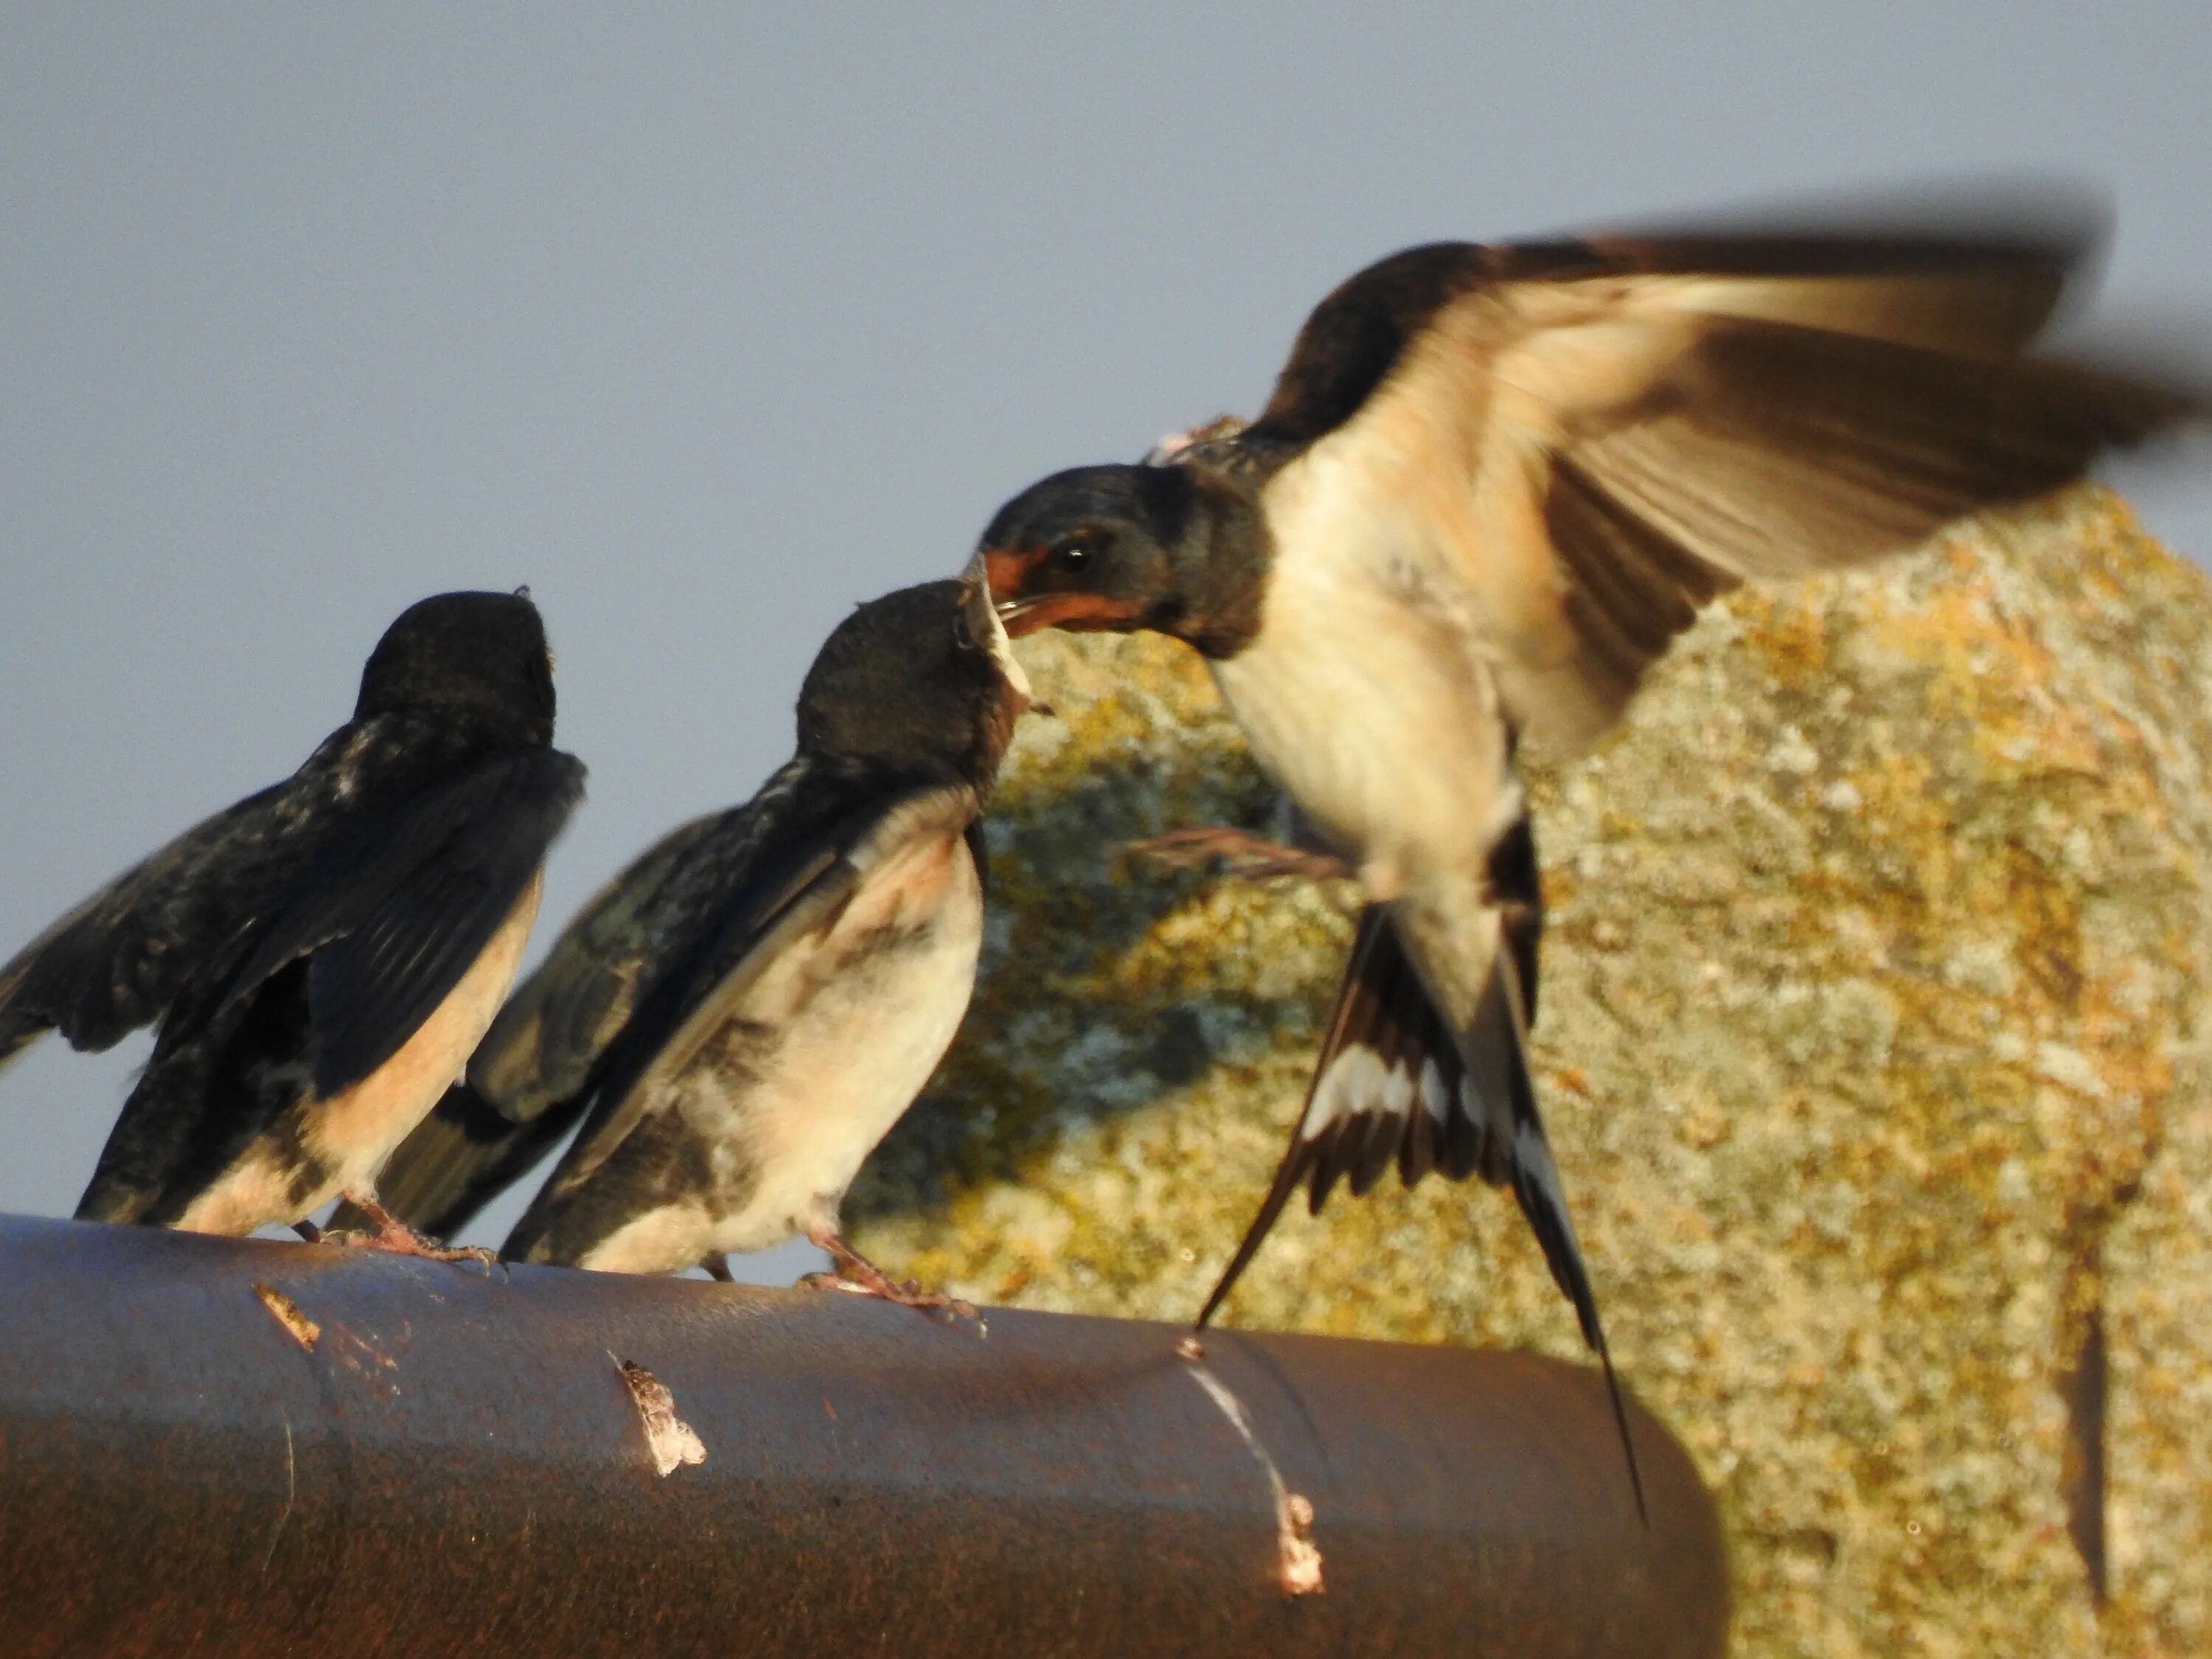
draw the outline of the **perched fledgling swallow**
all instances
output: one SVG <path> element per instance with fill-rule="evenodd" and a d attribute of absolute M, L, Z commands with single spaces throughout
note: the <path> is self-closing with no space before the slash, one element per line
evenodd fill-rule
<path fill-rule="evenodd" d="M 648 1274 L 704 1265 L 720 1277 L 725 1253 L 761 1251 L 800 1233 L 830 1253 L 848 1282 L 897 1300 L 941 1306 L 945 1299 L 895 1287 L 842 1240 L 838 1208 L 857 1170 L 927 1081 L 967 1010 L 981 935 L 985 860 L 977 820 L 1028 691 L 978 573 L 896 592 L 861 606 L 835 629 L 809 671 L 797 705 L 798 750 L 749 803 L 682 826 L 623 871 L 585 908 L 501 1014 L 459 1086 L 394 1158 L 385 1191 L 395 1211 L 434 1233 L 450 1234 L 583 1116 L 585 1126 L 503 1247 L 507 1259 Z"/>
<path fill-rule="evenodd" d="M 427 599 L 400 614 L 367 660 L 355 713 L 287 781 L 245 799 L 173 841 L 68 914 L 0 971 L 0 1059 L 52 1028 L 80 1050 L 104 1049 L 143 1024 L 157 1024 L 156 1045 L 102 1152 L 76 1216 L 234 1235 L 304 1218 L 340 1193 L 377 1216 L 373 1184 L 385 1159 L 441 1097 L 474 1048 L 512 983 L 538 902 L 544 854 L 581 795 L 582 764 L 551 746 L 555 710 L 550 659 L 538 611 L 523 594 L 461 592 Z M 410 1249 L 419 1242 L 394 1228 L 371 1243 Z"/>
<path fill-rule="evenodd" d="M 980 547 L 1008 629 L 1157 629 L 1198 648 L 1260 761 L 1363 883 L 1370 902 L 1290 1153 L 1200 1323 L 1210 1317 L 1300 1182 L 1316 1210 L 1340 1176 L 1362 1194 L 1395 1162 L 1408 1186 L 1432 1170 L 1511 1186 L 1609 1379 L 1613 1368 L 1524 1057 L 1534 1005 L 1542 895 L 1514 750 L 1524 732 L 1571 752 L 1617 720 L 1642 675 L 1708 600 L 1743 581 L 1852 565 L 1906 549 L 1975 508 L 2028 498 L 2075 477 L 2106 447 L 2136 442 L 2203 409 L 2192 396 L 2032 352 L 2093 237 L 2018 225 L 1946 240 L 1878 231 L 1422 246 L 1382 260 L 1343 283 L 1311 313 L 1259 420 L 1206 429 L 1146 465 L 1088 466 L 1048 477 L 1008 501 Z"/>

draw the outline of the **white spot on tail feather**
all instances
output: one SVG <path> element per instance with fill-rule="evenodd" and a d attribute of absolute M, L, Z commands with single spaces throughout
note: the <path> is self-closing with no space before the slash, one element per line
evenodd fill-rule
<path fill-rule="evenodd" d="M 1311 1142 L 1337 1118 L 1377 1111 L 1401 1119 L 1409 1116 L 1426 1090 L 1426 1078 L 1419 1084 L 1403 1066 L 1386 1065 L 1373 1048 L 1352 1044 L 1334 1055 L 1316 1089 L 1312 1104 L 1299 1128 L 1302 1139 Z"/>
<path fill-rule="evenodd" d="M 1428 1115 L 1440 1125 L 1448 1123 L 1450 1114 L 1450 1094 L 1440 1069 L 1434 1058 L 1425 1060 L 1420 1079 L 1420 1097 L 1422 1104 Z"/>
<path fill-rule="evenodd" d="M 1501 1107 L 1494 1109 L 1478 1087 L 1472 1075 L 1462 1078 L 1458 1091 L 1460 1112 L 1470 1121 L 1481 1126 L 1486 1137 L 1496 1136 L 1510 1127 L 1509 1113 Z"/>

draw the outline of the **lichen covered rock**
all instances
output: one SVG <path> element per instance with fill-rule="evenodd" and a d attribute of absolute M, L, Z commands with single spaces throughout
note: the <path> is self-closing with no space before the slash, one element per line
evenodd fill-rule
<path fill-rule="evenodd" d="M 1734 597 L 1688 635 L 1598 753 L 1534 777 L 1547 902 L 1538 1082 L 1622 1374 L 1687 1443 L 1721 1496 L 1736 1552 L 1741 1651 L 1764 1656 L 2212 1653 L 2212 1097 L 2203 1044 L 2212 811 L 2212 600 L 2202 575 L 2158 550 L 2109 494 L 2082 489 L 2034 512 L 1990 520 L 1887 570 Z M 1111 854 L 1118 841 L 1196 823 L 1265 824 L 1273 799 L 1192 654 L 1159 639 L 1043 636 L 1022 651 L 1058 718 L 1027 721 L 997 799 L 988 961 L 968 1028 L 927 1096 L 874 1160 L 848 1206 L 861 1249 L 972 1298 L 1036 1307 L 1187 1320 L 1224 1265 L 1279 1158 L 1348 943 L 1356 895 L 1348 886 L 1164 878 Z M 1231 1323 L 1581 1353 L 1572 1321 L 1508 1195 L 1436 1181 L 1285 1218 L 1230 1305 Z M 2102 1556 L 2111 1600 L 2099 1607 L 2087 1559 Z"/>

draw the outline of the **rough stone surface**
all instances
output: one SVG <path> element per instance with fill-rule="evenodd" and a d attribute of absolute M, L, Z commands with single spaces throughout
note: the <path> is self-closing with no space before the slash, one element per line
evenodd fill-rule
<path fill-rule="evenodd" d="M 1734 598 L 1690 634 L 1599 753 L 1535 777 L 1551 916 L 1537 1059 L 1540 1085 L 1623 1375 L 1687 1443 L 1722 1498 L 1736 1555 L 1739 1651 L 1762 1656 L 2212 1654 L 2212 1099 L 2205 1049 L 2212 614 L 2203 578 L 2154 546 L 2109 494 L 2090 489 L 1970 529 L 1887 570 Z M 1038 1307 L 1187 1319 L 1225 1261 L 1282 1149 L 1350 933 L 1351 890 L 1290 881 L 1248 887 L 1157 876 L 1107 855 L 1114 842 L 1193 823 L 1264 824 L 1272 799 L 1194 657 L 1164 641 L 1046 638 L 1023 648 L 1060 719 L 1029 720 L 999 796 L 989 962 L 969 1028 L 928 1096 L 872 1164 L 849 1207 L 862 1249 L 970 1297 Z M 1437 1182 L 1287 1216 L 1231 1304 L 1233 1323 L 1580 1352 L 1571 1318 L 1507 1196 Z M 2072 1530 L 2098 1510 L 2067 1401 L 2094 1318 L 2109 1351 L 2105 1502 L 2110 1601 L 2100 1609 Z"/>

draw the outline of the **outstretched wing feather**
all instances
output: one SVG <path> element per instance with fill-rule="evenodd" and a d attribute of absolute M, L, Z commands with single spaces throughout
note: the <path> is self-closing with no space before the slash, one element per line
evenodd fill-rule
<path fill-rule="evenodd" d="M 1439 244 L 1382 260 L 1331 295 L 1308 322 L 1266 413 L 1237 442 L 1278 470 L 1322 465 L 1371 520 L 1372 539 L 1463 595 L 1463 612 L 1494 659 L 1505 707 L 1518 725 L 1564 750 L 1588 742 L 1617 718 L 1643 673 L 1712 596 L 1743 580 L 1846 567 L 1908 549 L 1965 514 L 2031 497 L 2081 476 L 2097 456 L 2206 411 L 2201 392 L 2028 354 L 2095 240 L 2077 222 L 1948 239 L 1899 234 L 1610 239 L 1496 247 Z"/>

